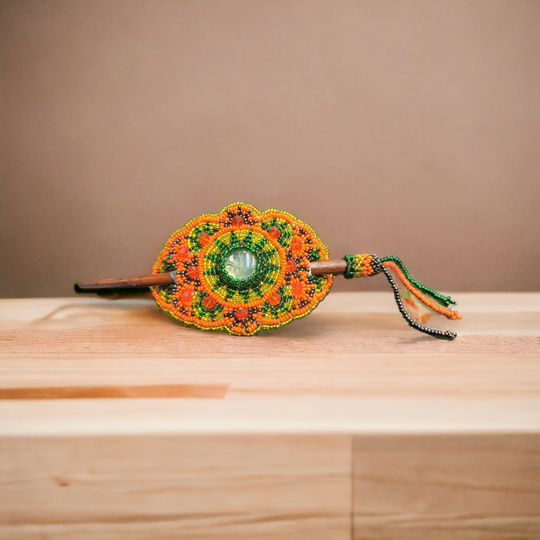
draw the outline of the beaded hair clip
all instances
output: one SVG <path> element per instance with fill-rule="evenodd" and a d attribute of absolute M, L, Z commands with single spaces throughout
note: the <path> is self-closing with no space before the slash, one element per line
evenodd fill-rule
<path fill-rule="evenodd" d="M 456 333 L 431 328 L 425 324 L 432 315 L 439 314 L 451 319 L 460 319 L 458 312 L 447 308 L 456 303 L 448 296 L 444 296 L 412 279 L 401 260 L 394 256 L 381 257 L 371 254 L 347 255 L 341 260 L 329 260 L 328 249 L 310 227 L 287 212 L 272 210 L 261 212 L 249 204 L 236 203 L 227 206 L 218 214 L 205 214 L 190 221 L 186 226 L 172 234 L 153 267 L 152 275 L 146 276 L 78 283 L 75 287 L 76 292 L 98 292 L 120 288 L 149 287 L 158 306 L 176 320 L 203 330 L 224 330 L 235 335 L 254 335 L 262 329 L 276 328 L 309 314 L 330 291 L 334 274 L 343 274 L 346 279 L 384 274 L 392 288 L 399 311 L 411 327 L 434 337 L 453 340 Z"/>

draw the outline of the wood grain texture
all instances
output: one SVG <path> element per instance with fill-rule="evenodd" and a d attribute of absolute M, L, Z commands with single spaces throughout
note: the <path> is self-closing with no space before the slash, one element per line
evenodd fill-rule
<path fill-rule="evenodd" d="M 198 437 L 106 437 L 14 438 L 0 439 L 0 538 L 220 538 L 304 538 L 345 540 L 350 538 L 351 514 L 351 443 L 349 437 L 225 436 Z"/>
<path fill-rule="evenodd" d="M 255 395 L 246 398 L 204 399 L 96 399 L 58 400 L 6 400 L 0 402 L 0 436 L 13 437 L 37 435 L 48 437 L 66 436 L 139 435 L 157 436 L 162 435 L 254 434 L 269 435 L 281 434 L 360 435 L 383 434 L 524 434 L 540 432 L 540 400 L 536 398 L 472 399 L 446 398 L 375 398 L 308 396 L 267 396 Z"/>
<path fill-rule="evenodd" d="M 228 387 L 224 385 L 173 385 L 169 384 L 153 385 L 142 385 L 122 386 L 91 386 L 87 385 L 74 387 L 70 386 L 49 387 L 45 386 L 16 388 L 0 388 L 0 400 L 25 400 L 80 399 L 141 398 L 200 398 L 223 399 Z"/>
<path fill-rule="evenodd" d="M 422 537 L 437 540 L 449 540 L 457 538 L 469 540 L 492 539 L 540 539 L 540 435 L 522 436 L 477 436 L 369 437 L 355 438 L 353 444 L 354 540 L 415 540 Z"/>
<path fill-rule="evenodd" d="M 531 539 L 539 537 L 540 343 L 540 294 L 455 295 L 464 318 L 453 326 L 459 335 L 455 342 L 440 342 L 409 329 L 397 313 L 390 293 L 331 294 L 312 315 L 281 329 L 249 338 L 202 332 L 174 324 L 148 300 L 109 301 L 95 298 L 0 300 L 0 538 L 261 538 L 268 539 L 343 538 L 406 539 Z"/>

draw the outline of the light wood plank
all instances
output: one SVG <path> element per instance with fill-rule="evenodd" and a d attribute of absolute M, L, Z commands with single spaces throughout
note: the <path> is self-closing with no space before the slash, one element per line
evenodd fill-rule
<path fill-rule="evenodd" d="M 498 399 L 414 398 L 334 398 L 282 396 L 266 398 L 256 395 L 249 399 L 86 399 L 70 400 L 9 400 L 0 402 L 0 436 L 13 437 L 36 435 L 47 437 L 63 435 L 97 436 L 121 434 L 126 435 L 153 435 L 258 434 L 278 435 L 297 434 L 344 435 L 355 434 L 445 434 L 540 433 L 540 397 Z"/>
<path fill-rule="evenodd" d="M 282 396 L 286 395 L 332 397 L 448 397 L 519 397 L 540 395 L 540 355 L 534 354 L 388 354 L 325 354 L 320 352 L 292 354 L 288 357 L 246 354 L 234 356 L 224 352 L 203 356 L 166 356 L 90 353 L 39 354 L 35 353 L 0 353 L 0 388 L 8 389 L 52 387 L 65 387 L 163 385 L 165 390 L 168 385 L 226 386 L 226 398 L 231 399 L 251 398 L 255 396 Z"/>
<path fill-rule="evenodd" d="M 434 540 L 452 540 L 456 538 L 468 540 L 540 539 L 540 435 L 501 436 L 447 436 L 399 437 L 391 436 L 354 438 L 353 456 L 354 540 L 415 540 L 419 538 Z"/>
<path fill-rule="evenodd" d="M 254 436 L 234 437 L 225 435 L 198 437 L 111 437 L 3 438 L 0 444 L 0 538 L 11 538 L 115 538 L 215 538 L 278 538 L 349 539 L 351 522 L 351 437 Z"/>

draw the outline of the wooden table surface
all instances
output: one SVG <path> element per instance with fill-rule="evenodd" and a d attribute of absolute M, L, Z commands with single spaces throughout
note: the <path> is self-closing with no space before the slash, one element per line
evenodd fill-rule
<path fill-rule="evenodd" d="M 159 312 L 151 300 L 110 301 L 94 298 L 0 300 L 0 538 L 192 538 L 427 539 L 540 538 L 540 294 L 455 294 L 463 320 L 452 323 L 459 336 L 454 342 L 439 341 L 412 330 L 402 320 L 389 293 L 332 293 L 313 314 L 284 328 L 245 338 L 201 331 L 177 325 Z"/>

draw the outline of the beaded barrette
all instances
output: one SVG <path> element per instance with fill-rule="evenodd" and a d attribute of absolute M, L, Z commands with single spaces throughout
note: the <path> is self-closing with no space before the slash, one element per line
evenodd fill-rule
<path fill-rule="evenodd" d="M 237 203 L 225 207 L 219 214 L 206 214 L 192 220 L 186 226 L 172 234 L 154 265 L 152 275 L 138 277 L 79 283 L 75 285 L 76 292 L 95 292 L 120 288 L 150 287 L 158 307 L 177 320 L 204 330 L 225 330 L 234 335 L 252 335 L 263 329 L 280 327 L 298 318 L 308 315 L 328 293 L 333 282 L 333 274 L 343 274 L 345 278 L 374 276 L 383 273 L 391 285 L 399 311 L 411 327 L 437 338 L 455 339 L 456 333 L 431 328 L 425 324 L 431 315 L 439 313 L 450 319 L 462 318 L 457 312 L 447 308 L 455 303 L 450 297 L 444 296 L 412 279 L 400 259 L 393 256 L 381 257 L 371 254 L 347 255 L 341 260 L 329 260 L 328 249 L 310 227 L 290 214 L 282 211 L 272 210 L 261 212 L 249 204 Z"/>

